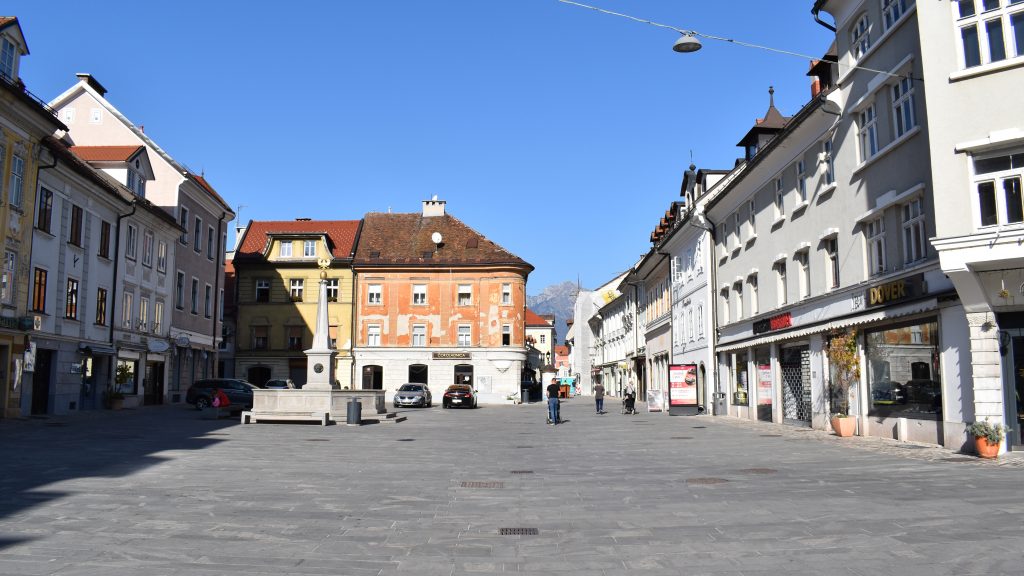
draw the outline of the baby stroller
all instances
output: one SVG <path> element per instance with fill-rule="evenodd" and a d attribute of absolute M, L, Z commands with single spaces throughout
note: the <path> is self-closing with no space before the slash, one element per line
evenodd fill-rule
<path fill-rule="evenodd" d="M 636 397 L 635 393 L 631 392 L 627 392 L 624 397 L 622 403 L 622 414 L 629 414 L 634 415 L 638 413 L 635 407 L 635 403 Z"/>
<path fill-rule="evenodd" d="M 559 424 L 563 421 L 561 420 L 560 407 L 560 401 L 559 399 L 556 408 L 556 421 L 553 423 L 549 414 L 546 415 L 546 424 Z"/>

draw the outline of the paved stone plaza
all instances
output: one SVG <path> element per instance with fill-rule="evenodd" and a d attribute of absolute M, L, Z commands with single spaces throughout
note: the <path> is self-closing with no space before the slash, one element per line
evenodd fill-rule
<path fill-rule="evenodd" d="M 967 575 L 1024 573 L 1024 463 L 1015 454 L 993 463 L 939 449 L 862 438 L 838 439 L 822 432 L 707 417 L 670 417 L 660 414 L 621 415 L 613 398 L 607 415 L 595 416 L 591 400 L 575 399 L 563 404 L 564 425 L 545 426 L 543 405 L 486 407 L 476 410 L 407 410 L 407 422 L 358 427 L 278 424 L 238 425 L 237 420 L 203 421 L 195 411 L 177 406 L 0 423 L 0 575 L 240 575 L 436 575 L 514 572 L 530 574 L 643 575 Z M 537 529 L 538 535 L 501 535 L 501 528 Z"/>

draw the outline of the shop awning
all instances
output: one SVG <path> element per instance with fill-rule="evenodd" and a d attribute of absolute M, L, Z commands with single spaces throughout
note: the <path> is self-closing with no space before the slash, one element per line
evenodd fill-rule
<path fill-rule="evenodd" d="M 757 338 L 720 344 L 716 348 L 716 352 L 729 352 L 768 344 L 784 340 L 797 339 L 814 334 L 828 332 L 849 327 L 862 325 L 888 319 L 911 315 L 932 310 L 937 310 L 937 298 L 929 298 L 920 301 L 900 306 L 885 308 L 876 311 L 834 320 L 805 327 L 797 327 L 792 330 L 778 332 Z"/>
<path fill-rule="evenodd" d="M 79 352 L 83 354 L 92 356 L 101 355 L 113 355 L 117 352 L 114 348 L 107 346 L 87 344 L 85 343 L 79 343 Z"/>

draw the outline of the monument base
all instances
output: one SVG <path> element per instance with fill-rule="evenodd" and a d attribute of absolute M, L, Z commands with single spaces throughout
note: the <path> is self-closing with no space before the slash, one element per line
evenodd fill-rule
<path fill-rule="evenodd" d="M 253 391 L 253 409 L 243 414 L 243 422 L 278 421 L 313 421 L 347 423 L 347 403 L 354 398 L 358 398 L 362 405 L 363 420 L 377 420 L 381 422 L 399 422 L 405 418 L 397 418 L 394 412 L 387 412 L 384 390 L 312 390 L 304 389 L 259 389 Z"/>

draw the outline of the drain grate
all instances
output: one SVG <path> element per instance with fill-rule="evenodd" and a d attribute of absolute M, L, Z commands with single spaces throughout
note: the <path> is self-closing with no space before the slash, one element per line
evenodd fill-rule
<path fill-rule="evenodd" d="M 693 437 L 691 436 L 674 436 L 676 437 L 671 437 L 671 439 L 686 440 L 693 439 Z"/>
<path fill-rule="evenodd" d="M 759 475 L 773 474 L 778 472 L 777 470 L 769 468 L 750 468 L 741 470 L 738 472 L 749 474 L 761 474 Z"/>
<path fill-rule="evenodd" d="M 709 477 L 704 478 L 691 478 L 686 480 L 687 484 L 700 485 L 711 485 L 725 483 L 729 481 L 723 478 Z"/>
<path fill-rule="evenodd" d="M 309 439 L 305 439 L 305 441 L 310 442 L 326 442 L 330 439 L 313 438 Z"/>
<path fill-rule="evenodd" d="M 531 474 L 535 473 L 533 472 L 535 471 L 530 470 L 512 470 L 510 473 L 514 475 Z"/>
<path fill-rule="evenodd" d="M 464 481 L 461 483 L 461 487 L 466 488 L 504 488 L 504 482 L 498 481 Z"/>
<path fill-rule="evenodd" d="M 782 437 L 782 435 L 780 434 L 761 434 L 760 437 L 767 437 L 765 438 L 772 437 Z"/>
<path fill-rule="evenodd" d="M 416 440 L 413 438 L 401 438 L 396 440 L 396 441 L 403 442 L 411 442 Z"/>
<path fill-rule="evenodd" d="M 499 535 L 539 535 L 539 528 L 499 528 Z"/>

